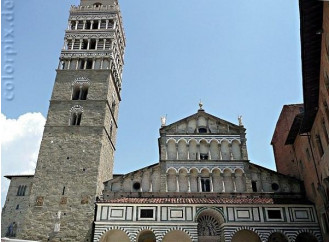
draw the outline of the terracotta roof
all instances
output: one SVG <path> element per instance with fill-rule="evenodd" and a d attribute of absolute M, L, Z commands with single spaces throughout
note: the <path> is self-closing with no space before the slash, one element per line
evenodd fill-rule
<path fill-rule="evenodd" d="M 123 203 L 146 204 L 274 204 L 274 199 L 270 198 L 239 198 L 235 197 L 237 198 L 116 198 L 108 200 L 103 200 L 97 202 L 99 203 Z"/>

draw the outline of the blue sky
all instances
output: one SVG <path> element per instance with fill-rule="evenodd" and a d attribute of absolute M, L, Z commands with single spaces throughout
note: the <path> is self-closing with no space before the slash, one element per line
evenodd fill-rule
<path fill-rule="evenodd" d="M 119 124 L 115 162 L 115 173 L 124 173 L 158 162 L 157 140 L 160 126 L 160 116 L 167 115 L 167 123 L 172 123 L 196 112 L 200 98 L 204 104 L 205 111 L 233 123 L 237 123 L 237 115 L 243 115 L 243 122 L 247 130 L 247 145 L 250 161 L 275 170 L 273 154 L 270 142 L 277 120 L 283 105 L 302 102 L 299 24 L 298 1 L 279 0 L 275 1 L 266 0 L 234 1 L 213 0 L 201 1 L 194 0 L 184 1 L 171 0 L 165 1 L 143 0 L 139 1 L 121 0 L 120 3 L 126 36 L 125 62 L 123 75 L 122 98 L 119 114 Z M 60 52 L 62 47 L 68 18 L 70 5 L 76 5 L 80 2 L 76 0 L 57 1 L 28 0 L 30 1 L 15 1 L 13 26 L 16 54 L 14 68 L 15 99 L 10 101 L 5 100 L 2 88 L 2 111 L 5 121 L 18 122 L 20 116 L 29 113 L 39 112 L 46 117 Z M 22 167 L 36 159 L 35 150 L 33 156 L 29 153 L 32 148 L 22 148 L 20 158 L 15 158 L 10 152 L 18 153 L 16 148 L 20 146 L 19 134 L 15 144 L 2 145 L 2 173 L 14 174 L 26 171 Z M 31 143 L 40 141 L 41 130 L 44 120 L 38 114 L 34 114 L 39 122 L 34 122 L 38 132 L 31 131 Z M 16 166 L 9 165 L 13 159 L 18 159 Z M 2 36 L 6 27 L 2 21 Z M 2 186 L 2 196 L 7 188 Z M 29 116 L 24 116 L 27 120 L 31 120 Z M 26 137 L 21 142 L 26 143 Z"/>

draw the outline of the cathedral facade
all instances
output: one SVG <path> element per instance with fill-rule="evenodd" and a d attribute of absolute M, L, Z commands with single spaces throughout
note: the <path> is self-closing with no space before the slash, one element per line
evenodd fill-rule
<path fill-rule="evenodd" d="M 140 242 L 153 241 L 162 242 L 178 241 L 182 242 L 243 241 L 255 242 L 262 241 L 322 241 L 314 207 L 304 196 L 303 188 L 300 181 L 278 173 L 250 162 L 248 158 L 245 134 L 245 130 L 240 117 L 238 126 L 205 112 L 201 106 L 197 113 L 167 126 L 164 119 L 160 129 L 159 148 L 159 155 L 160 159 L 158 163 L 124 175 L 114 175 L 114 178 L 105 183 L 102 199 L 96 202 L 96 213 L 94 241 L 110 242 L 119 241 L 136 241 Z"/>
<path fill-rule="evenodd" d="M 162 117 L 159 140 L 159 162 L 124 175 L 113 174 L 113 170 L 118 114 L 121 95 L 122 72 L 124 63 L 125 37 L 120 10 L 117 0 L 81 0 L 80 6 L 71 6 L 64 44 L 61 54 L 38 158 L 35 175 L 6 175 L 11 181 L 5 205 L 2 211 L 2 236 L 39 241 L 68 241 L 137 242 L 240 241 L 322 241 L 321 235 L 313 204 L 306 199 L 301 181 L 249 162 L 244 127 L 240 117 L 237 125 L 206 113 L 201 102 L 197 113 L 169 125 Z"/>

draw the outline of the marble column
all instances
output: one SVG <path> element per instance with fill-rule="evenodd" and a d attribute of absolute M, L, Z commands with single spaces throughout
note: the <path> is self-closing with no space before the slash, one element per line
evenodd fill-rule
<path fill-rule="evenodd" d="M 233 160 L 232 148 L 232 144 L 230 142 L 229 147 L 230 160 Z"/>
<path fill-rule="evenodd" d="M 210 192 L 213 192 L 214 191 L 213 184 L 213 176 L 211 172 L 210 177 Z"/>
<path fill-rule="evenodd" d="M 99 39 L 96 39 L 96 43 L 95 50 L 98 50 L 98 47 Z"/>
<path fill-rule="evenodd" d="M 170 175 L 166 174 L 166 183 L 165 181 L 166 188 L 166 192 L 168 192 L 168 176 Z"/>
<path fill-rule="evenodd" d="M 176 160 L 179 160 L 178 147 L 178 143 L 175 143 L 176 151 Z"/>
<path fill-rule="evenodd" d="M 201 178 L 202 177 L 198 176 L 198 192 L 202 192 L 202 189 Z"/>
<path fill-rule="evenodd" d="M 222 182 L 222 192 L 226 192 L 224 178 L 223 173 L 220 173 L 220 177 Z"/>
<path fill-rule="evenodd" d="M 190 178 L 190 174 L 187 174 L 188 190 L 188 192 L 191 192 L 191 185 Z"/>
<path fill-rule="evenodd" d="M 149 188 L 149 192 L 152 192 L 153 191 L 153 187 L 152 180 L 153 170 L 151 170 L 149 176 L 149 181 L 150 185 Z"/>
<path fill-rule="evenodd" d="M 222 160 L 221 145 L 221 143 L 218 144 L 219 152 L 219 160 Z"/>
<path fill-rule="evenodd" d="M 237 192 L 236 186 L 236 182 L 235 175 L 234 173 L 231 174 L 231 178 L 233 185 L 233 189 L 234 187 L 233 191 L 236 192 Z"/>

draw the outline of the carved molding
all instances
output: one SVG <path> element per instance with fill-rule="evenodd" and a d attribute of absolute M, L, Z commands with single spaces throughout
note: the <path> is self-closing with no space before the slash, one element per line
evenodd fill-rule
<path fill-rule="evenodd" d="M 69 19 L 69 20 L 73 21 L 78 20 L 98 20 L 102 19 L 103 20 L 110 19 L 115 20 L 117 18 L 117 14 L 106 14 L 102 15 L 98 14 L 99 15 L 71 15 Z"/>
<path fill-rule="evenodd" d="M 83 112 L 83 107 L 79 105 L 76 105 L 72 107 L 70 111 L 70 112 L 81 113 Z"/>
<path fill-rule="evenodd" d="M 68 33 L 65 35 L 66 39 L 75 39 L 92 38 L 100 39 L 109 38 L 114 38 L 115 36 L 114 32 L 110 32 L 112 33 Z"/>

